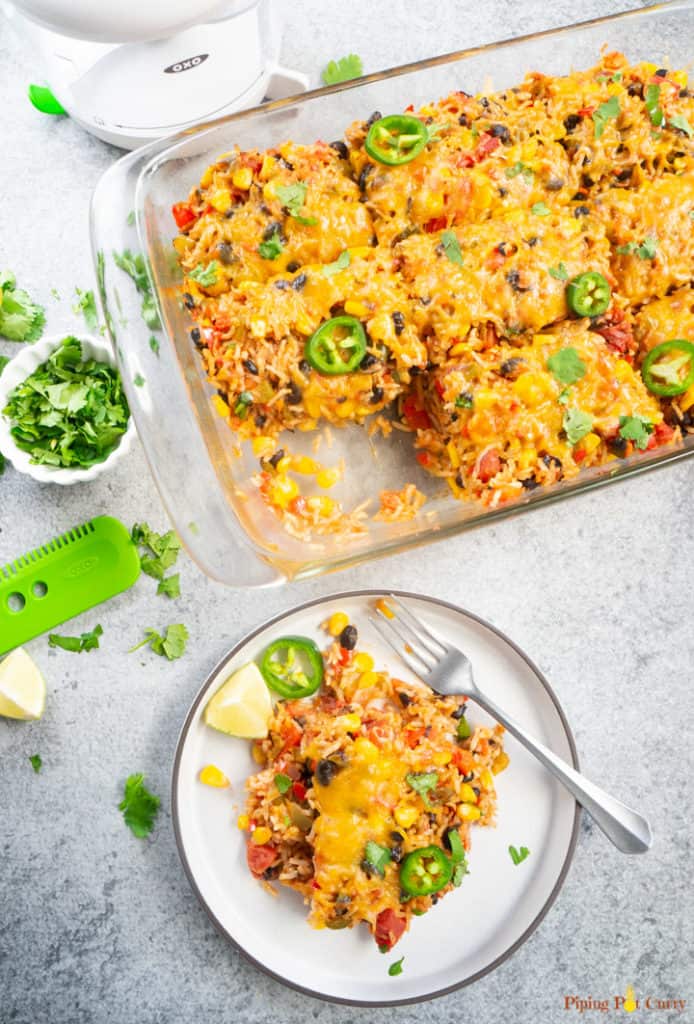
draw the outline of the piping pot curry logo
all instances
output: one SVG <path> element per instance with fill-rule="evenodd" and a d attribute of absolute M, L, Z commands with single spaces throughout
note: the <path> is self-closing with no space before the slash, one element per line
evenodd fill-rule
<path fill-rule="evenodd" d="M 607 1013 L 611 1011 L 623 1012 L 629 1014 L 639 1011 L 672 1012 L 680 1013 L 684 1011 L 688 1001 L 680 998 L 664 997 L 649 994 L 637 997 L 633 987 L 628 984 L 624 995 L 615 995 L 603 998 L 599 998 L 592 996 L 564 995 L 564 1010 L 575 1010 L 580 1014 L 591 1012 Z"/>

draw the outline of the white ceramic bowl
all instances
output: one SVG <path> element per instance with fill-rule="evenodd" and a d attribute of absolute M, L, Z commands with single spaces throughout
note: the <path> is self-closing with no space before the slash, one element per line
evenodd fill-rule
<path fill-rule="evenodd" d="M 66 468 L 32 464 L 30 454 L 18 448 L 10 432 L 11 421 L 0 413 L 0 451 L 12 464 L 17 471 L 30 476 L 37 481 L 66 485 L 94 480 L 126 455 L 130 448 L 136 434 L 134 423 L 131 414 L 128 426 L 117 447 L 104 461 L 87 468 Z M 0 376 L 0 411 L 4 408 L 12 390 L 46 361 L 67 335 L 63 334 L 45 337 L 34 344 L 27 344 L 9 362 Z M 116 362 L 109 345 L 104 341 L 88 335 L 73 335 L 81 342 L 83 357 L 96 359 L 116 368 Z"/>

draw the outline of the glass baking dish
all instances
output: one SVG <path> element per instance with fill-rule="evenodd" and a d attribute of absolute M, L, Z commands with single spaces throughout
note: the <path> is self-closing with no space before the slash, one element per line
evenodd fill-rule
<path fill-rule="evenodd" d="M 362 427 L 323 430 L 319 458 L 331 464 L 344 457 L 346 476 L 332 492 L 349 510 L 368 500 L 374 513 L 381 488 L 399 488 L 412 480 L 427 496 L 426 504 L 411 521 L 391 523 L 368 520 L 364 535 L 298 539 L 290 535 L 261 499 L 251 479 L 259 460 L 241 446 L 215 409 L 199 356 L 190 341 L 191 321 L 180 300 L 180 276 L 172 243 L 176 230 L 170 213 L 173 202 L 184 199 L 205 168 L 233 145 L 261 149 L 289 138 L 299 142 L 338 138 L 349 123 L 374 111 L 400 111 L 410 102 L 417 106 L 460 88 L 470 92 L 509 87 L 534 68 L 555 75 L 594 64 L 603 46 L 623 51 L 631 61 L 647 59 L 666 66 L 688 68 L 694 56 L 694 0 L 678 1 L 450 54 L 242 112 L 152 145 L 120 159 L 103 177 L 94 193 L 91 214 L 92 242 L 104 311 L 135 421 L 154 477 L 171 518 L 191 556 L 209 576 L 235 587 L 259 586 L 323 572 L 443 537 L 628 476 L 690 456 L 694 451 L 694 434 L 678 445 L 585 471 L 578 479 L 529 493 L 521 502 L 492 510 L 459 501 L 415 463 L 411 435 L 395 430 L 390 437 L 371 441 Z M 112 255 L 127 249 L 144 255 L 162 327 L 153 333 L 141 317 L 141 300 L 132 281 L 116 264 Z M 291 453 L 310 453 L 315 434 L 292 434 Z"/>

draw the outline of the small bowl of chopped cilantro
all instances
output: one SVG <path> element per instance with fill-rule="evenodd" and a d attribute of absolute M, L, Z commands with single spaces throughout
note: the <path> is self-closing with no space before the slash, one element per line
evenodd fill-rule
<path fill-rule="evenodd" d="M 68 484 L 91 481 L 125 455 L 135 435 L 135 429 L 114 357 L 104 342 L 90 337 L 52 336 L 26 347 L 8 362 L 0 377 L 0 451 L 18 470 L 41 482 Z"/>

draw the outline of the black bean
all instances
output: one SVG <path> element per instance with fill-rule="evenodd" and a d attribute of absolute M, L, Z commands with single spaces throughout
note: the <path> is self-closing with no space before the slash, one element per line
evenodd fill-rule
<path fill-rule="evenodd" d="M 579 218 L 590 214 L 590 208 L 585 205 L 578 205 L 574 210 L 574 217 Z"/>
<path fill-rule="evenodd" d="M 402 844 L 405 838 L 403 834 L 395 830 L 390 832 L 390 840 L 396 844 Z"/>
<path fill-rule="evenodd" d="M 508 144 L 511 140 L 510 132 L 507 126 L 500 124 L 492 124 L 488 130 L 489 134 L 496 138 L 500 138 L 504 144 Z"/>
<path fill-rule="evenodd" d="M 282 238 L 282 230 L 283 226 L 281 222 L 277 221 L 272 221 L 264 230 L 262 236 L 263 240 L 266 241 L 270 240 L 277 231 Z"/>
<path fill-rule="evenodd" d="M 390 848 L 390 852 L 391 858 L 394 863 L 400 863 L 403 857 L 403 847 L 399 844 L 395 844 Z"/>
<path fill-rule="evenodd" d="M 360 370 L 367 370 L 373 367 L 380 362 L 373 354 L 367 353 L 362 359 L 360 363 Z"/>
<path fill-rule="evenodd" d="M 595 184 L 594 180 L 590 175 L 586 174 L 582 174 L 581 179 L 582 184 L 583 188 L 588 189 L 592 188 Z"/>
<path fill-rule="evenodd" d="M 501 198 L 505 198 L 508 194 L 508 189 L 504 187 L 499 187 L 498 189 L 498 193 Z"/>
<path fill-rule="evenodd" d="M 525 360 L 519 357 L 513 357 L 502 361 L 500 368 L 500 372 L 503 377 L 514 380 L 519 376 L 521 369 L 525 364 Z"/>
<path fill-rule="evenodd" d="M 412 698 L 408 694 L 404 692 L 399 692 L 398 697 L 401 704 L 404 708 L 408 707 L 412 702 Z"/>
<path fill-rule="evenodd" d="M 234 262 L 234 256 L 232 247 L 229 243 L 223 242 L 217 246 L 217 252 L 220 260 L 223 264 L 228 265 Z"/>
<path fill-rule="evenodd" d="M 258 375 L 259 371 L 257 366 L 253 360 L 249 358 L 242 361 L 243 366 L 247 371 L 247 372 L 253 375 Z"/>
<path fill-rule="evenodd" d="M 572 196 L 572 200 L 577 201 L 582 200 L 586 200 L 588 197 L 588 193 L 582 190 L 579 190 Z"/>
<path fill-rule="evenodd" d="M 543 463 L 549 468 L 555 468 L 559 471 L 563 470 L 562 469 L 562 464 L 561 460 L 557 457 L 548 453 L 543 453 L 541 456 Z"/>
<path fill-rule="evenodd" d="M 190 334 L 191 339 L 195 345 L 200 345 L 201 341 L 201 333 L 199 328 L 196 327 L 191 329 Z"/>
<path fill-rule="evenodd" d="M 330 143 L 330 147 L 336 151 L 341 158 L 347 160 L 349 156 L 349 151 L 347 145 L 341 140 L 337 140 Z"/>
<path fill-rule="evenodd" d="M 679 98 L 688 98 L 691 94 L 689 90 L 685 88 L 684 88 L 680 90 L 679 94 Z"/>
<path fill-rule="evenodd" d="M 282 166 L 291 171 L 295 170 L 294 169 L 294 165 L 289 161 L 284 158 L 281 155 L 278 159 L 278 163 Z"/>
<path fill-rule="evenodd" d="M 226 212 L 225 210 L 224 217 L 226 219 L 231 219 L 234 215 L 236 211 L 235 207 L 230 207 Z"/>
<path fill-rule="evenodd" d="M 286 269 L 288 273 L 293 273 L 300 268 L 301 264 L 297 261 L 290 261 L 287 265 Z"/>
<path fill-rule="evenodd" d="M 480 99 L 480 102 L 483 108 L 487 109 L 489 106 L 489 100 L 485 97 L 483 95 Z"/>
<path fill-rule="evenodd" d="M 380 111 L 376 110 L 371 115 L 366 122 L 367 127 L 371 127 L 374 123 L 382 118 L 382 115 Z"/>
<path fill-rule="evenodd" d="M 375 168 L 372 164 L 366 163 L 358 177 L 358 186 L 361 192 L 365 192 L 368 177 Z"/>
<path fill-rule="evenodd" d="M 570 114 L 565 118 L 563 123 L 567 133 L 573 132 L 580 123 L 581 119 L 579 115 L 575 114 Z"/>
<path fill-rule="evenodd" d="M 366 874 L 368 878 L 372 877 L 375 871 L 371 863 L 364 858 L 360 863 L 360 867 L 362 871 Z"/>
<path fill-rule="evenodd" d="M 473 786 L 472 788 L 475 793 L 478 798 L 481 792 L 479 787 Z"/>
<path fill-rule="evenodd" d="M 306 376 L 310 375 L 312 368 L 310 364 L 306 359 L 302 359 L 298 364 L 298 368 L 301 373 Z"/>
<path fill-rule="evenodd" d="M 302 391 L 295 382 L 292 381 L 289 386 L 289 394 L 284 398 L 287 405 L 298 405 L 302 400 Z"/>
<path fill-rule="evenodd" d="M 463 488 L 464 486 L 464 481 L 461 473 L 459 472 L 458 472 L 455 477 L 455 481 L 458 487 Z"/>
<path fill-rule="evenodd" d="M 257 428 L 262 428 L 267 423 L 267 417 L 264 413 L 260 412 L 255 414 L 254 418 L 254 422 Z"/>
<path fill-rule="evenodd" d="M 269 464 L 274 468 L 276 468 L 280 460 L 285 457 L 284 449 L 280 448 L 268 459 Z"/>
<path fill-rule="evenodd" d="M 455 708 L 451 714 L 451 717 L 457 720 L 465 716 L 466 710 L 466 704 L 464 703 L 459 705 Z"/>
<path fill-rule="evenodd" d="M 545 185 L 546 189 L 551 192 L 558 192 L 563 188 L 565 183 L 563 178 L 549 178 Z"/>
<path fill-rule="evenodd" d="M 358 641 L 358 631 L 356 627 L 350 624 L 345 627 L 340 634 L 339 639 L 340 646 L 345 650 L 351 651 L 355 649 Z"/>
<path fill-rule="evenodd" d="M 274 285 L 277 289 L 282 291 L 289 290 L 291 286 L 289 282 L 285 279 L 280 279 L 276 281 L 275 280 Z"/>
<path fill-rule="evenodd" d="M 627 440 L 618 435 L 609 442 L 608 446 L 611 453 L 621 457 L 625 455 L 627 446 Z"/>
<path fill-rule="evenodd" d="M 325 759 L 321 759 L 318 763 L 315 774 L 316 778 L 320 785 L 328 786 L 342 768 L 334 760 Z"/>
<path fill-rule="evenodd" d="M 307 277 L 306 273 L 301 273 L 292 281 L 291 286 L 293 290 L 297 291 L 301 291 L 304 287 L 307 281 Z"/>
<path fill-rule="evenodd" d="M 506 242 L 501 242 L 496 248 L 499 253 L 503 256 L 506 256 L 508 252 L 508 248 Z"/>
<path fill-rule="evenodd" d="M 643 96 L 644 88 L 643 83 L 637 81 L 629 84 L 627 91 L 630 96 L 636 96 L 642 98 Z"/>
<path fill-rule="evenodd" d="M 280 870 L 280 865 L 275 865 L 268 868 L 264 871 L 262 876 L 264 880 L 269 881 L 278 877 Z"/>
<path fill-rule="evenodd" d="M 616 177 L 619 182 L 623 182 L 628 181 L 631 177 L 633 173 L 633 167 L 628 167 L 630 168 L 626 168 L 617 174 Z"/>
<path fill-rule="evenodd" d="M 522 487 L 527 490 L 532 490 L 540 486 L 538 482 L 533 476 L 529 477 L 521 481 Z"/>
<path fill-rule="evenodd" d="M 391 314 L 396 336 L 399 336 L 404 331 L 405 325 L 405 320 L 403 314 L 399 311 L 395 311 Z"/>
<path fill-rule="evenodd" d="M 372 388 L 372 392 L 368 402 L 375 405 L 381 402 L 384 396 L 384 392 L 383 388 L 377 386 Z"/>
<path fill-rule="evenodd" d="M 666 69 L 662 69 L 655 70 L 654 75 L 657 77 L 666 78 L 668 73 Z"/>
<path fill-rule="evenodd" d="M 459 116 L 458 121 L 459 124 L 464 127 L 469 127 L 470 125 L 469 119 L 465 113 L 461 113 Z"/>
<path fill-rule="evenodd" d="M 185 292 L 183 295 L 183 302 L 186 308 L 190 310 L 195 307 L 195 301 L 193 297 L 190 293 Z"/>
<path fill-rule="evenodd" d="M 469 783 L 473 780 L 474 776 L 474 772 L 469 772 L 469 773 L 465 775 L 461 778 L 464 783 Z"/>
<path fill-rule="evenodd" d="M 506 279 L 511 286 L 514 292 L 521 293 L 526 292 L 530 289 L 520 286 L 520 275 L 518 269 L 513 269 L 506 274 Z"/>
<path fill-rule="evenodd" d="M 526 244 L 531 247 L 535 247 L 539 241 L 539 238 L 536 236 L 532 236 L 526 240 Z"/>

